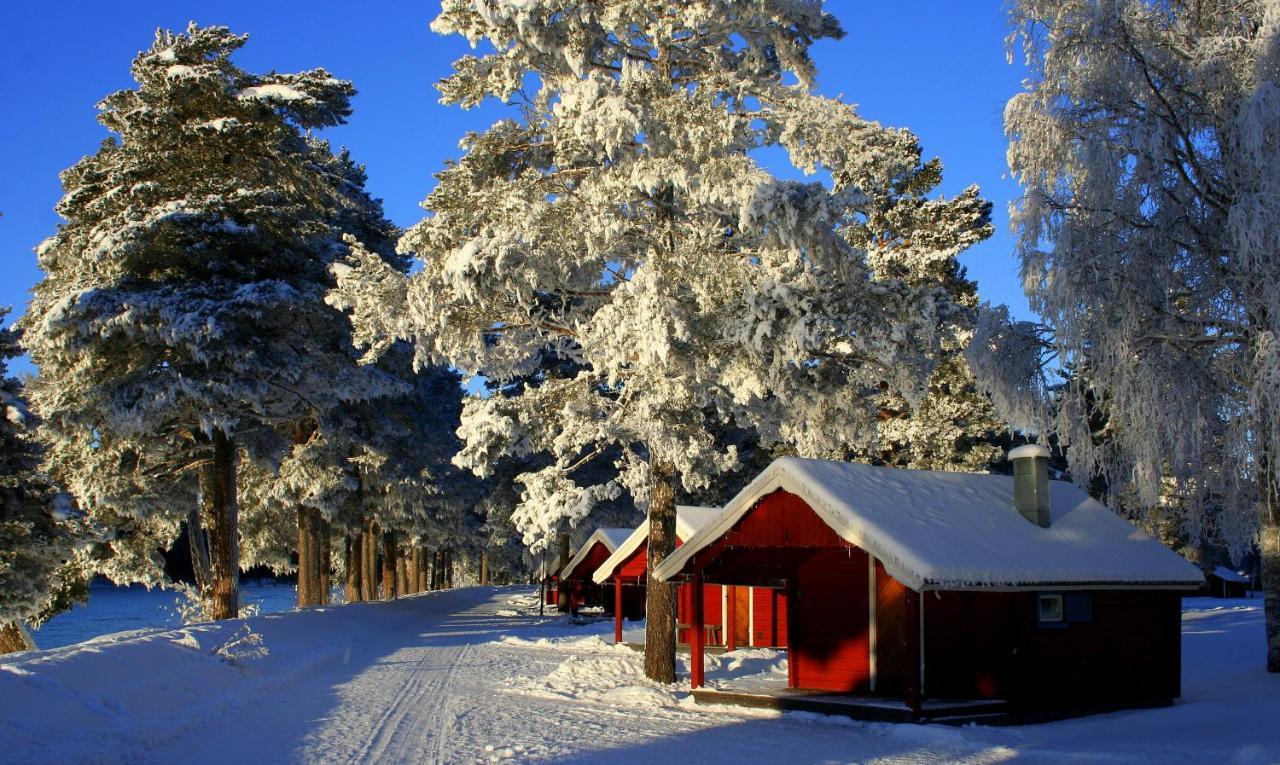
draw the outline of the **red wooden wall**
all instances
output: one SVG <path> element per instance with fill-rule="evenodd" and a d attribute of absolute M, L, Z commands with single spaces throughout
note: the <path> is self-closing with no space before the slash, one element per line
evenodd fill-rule
<path fill-rule="evenodd" d="M 703 584 L 703 620 L 704 628 L 709 625 L 716 625 L 721 627 L 718 640 L 708 640 L 706 645 L 724 645 L 726 636 L 724 632 L 722 602 L 722 586 L 713 584 Z M 677 622 L 683 624 L 692 624 L 692 584 L 680 584 L 677 588 Z M 677 642 L 684 644 L 690 643 L 690 629 L 677 629 Z"/>
<path fill-rule="evenodd" d="M 789 661 L 794 664 L 795 687 L 851 693 L 870 691 L 870 658 L 868 580 L 868 559 L 866 553 L 856 548 L 822 549 L 797 568 L 794 583 L 794 599 L 788 604 L 792 610 Z"/>
<path fill-rule="evenodd" d="M 787 604 L 785 592 L 779 588 L 756 587 L 751 590 L 754 609 L 754 624 L 752 628 L 752 645 L 759 647 L 787 647 Z M 742 618 L 747 618 L 747 609 L 740 609 L 739 613 Z"/>

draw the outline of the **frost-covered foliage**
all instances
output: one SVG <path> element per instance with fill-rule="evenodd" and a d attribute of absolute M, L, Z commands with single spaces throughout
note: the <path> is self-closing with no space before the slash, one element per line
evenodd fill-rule
<path fill-rule="evenodd" d="M 38 626 L 43 620 L 84 597 L 84 582 L 76 549 L 77 530 L 70 498 L 60 492 L 40 467 L 41 449 L 34 436 L 37 420 L 24 399 L 21 382 L 7 374 L 8 360 L 21 354 L 14 330 L 0 327 L 0 627 L 16 623 Z M 1 323 L 9 309 L 0 309 Z"/>
<path fill-rule="evenodd" d="M 1280 4 L 1265 0 L 1210 0 L 1194 3 L 1141 0 L 1020 0 L 1012 5 L 1013 44 L 1020 45 L 1033 74 L 1024 91 L 1010 100 L 1005 113 L 1010 167 L 1026 191 L 1013 211 L 1025 290 L 1045 326 L 1013 323 L 998 311 L 985 317 L 970 356 L 1006 412 L 1055 434 L 1068 449 L 1072 473 L 1081 482 L 1100 475 L 1109 487 L 1156 511 L 1169 496 L 1169 478 L 1194 510 L 1189 522 L 1213 521 L 1210 531 L 1227 539 L 1237 557 L 1254 544 L 1258 527 L 1257 490 L 1280 479 L 1280 349 L 1277 345 L 1280 300 Z M 1048 385 L 1049 355 L 1079 371 L 1062 388 Z M 1280 528 L 1275 502 L 1264 503 L 1263 523 Z M 1100 415 L 1107 424 L 1101 438 L 1091 430 Z M 1221 508 L 1212 518 L 1201 516 L 1206 508 Z"/>
<path fill-rule="evenodd" d="M 641 508 L 648 504 L 655 469 L 695 494 L 738 462 L 735 450 L 720 448 L 707 425 L 731 419 L 756 429 L 765 443 L 788 442 L 804 454 L 867 443 L 875 435 L 875 400 L 885 388 L 917 400 L 939 349 L 938 325 L 957 309 L 942 286 L 913 284 L 877 262 L 876 254 L 895 250 L 904 269 L 925 268 L 981 237 L 986 211 L 972 190 L 954 200 L 926 199 L 938 179 L 938 164 L 922 162 L 916 137 L 863 119 L 847 104 L 815 94 L 811 42 L 843 33 L 818 2 L 587 2 L 447 0 L 432 28 L 493 50 L 460 59 L 440 87 L 444 102 L 470 108 L 490 97 L 512 103 L 520 115 L 463 139 L 464 156 L 438 175 L 439 183 L 425 204 L 431 215 L 404 235 L 399 248 L 422 257 L 422 270 L 407 279 L 358 253 L 334 300 L 353 309 L 357 340 L 375 355 L 395 338 L 413 339 L 421 362 L 442 361 L 501 382 L 532 373 L 550 354 L 580 367 L 572 378 L 546 380 L 516 396 L 471 399 L 463 412 L 461 464 L 485 476 L 501 456 L 549 453 L 549 466 L 520 476 L 524 499 L 512 519 L 537 549 L 557 530 L 626 491 Z M 762 168 L 754 153 L 777 146 L 804 172 L 829 174 L 831 185 L 780 180 Z M 581 471 L 602 459 L 614 462 L 604 483 L 580 480 Z"/>
<path fill-rule="evenodd" d="M 296 509 L 301 506 L 317 510 L 323 519 L 338 528 L 358 529 L 370 519 L 382 530 L 399 532 L 409 539 L 428 539 L 433 546 L 472 544 L 470 532 L 480 523 L 466 513 L 477 493 L 476 480 L 450 463 L 460 447 L 456 434 L 464 396 L 457 373 L 438 366 L 414 371 L 409 350 L 397 345 L 376 364 L 382 373 L 399 381 L 399 391 L 373 399 L 336 407 L 306 428 L 276 466 L 249 465 L 242 471 L 241 481 L 247 518 L 242 531 L 246 563 L 267 565 L 279 573 L 294 569 L 290 556 L 296 547 Z"/>
<path fill-rule="evenodd" d="M 329 409 L 335 401 L 364 399 L 393 388 L 374 368 L 353 366 L 344 333 L 326 329 L 341 326 L 340 318 L 322 299 L 332 280 L 328 267 L 343 254 L 350 221 L 364 214 L 360 169 L 303 132 L 344 121 L 353 87 L 319 69 L 297 74 L 253 75 L 232 64 L 231 55 L 247 41 L 224 28 L 190 26 L 183 35 L 159 31 L 151 48 L 135 57 L 131 71 L 138 86 L 111 94 L 99 104 L 99 120 L 113 136 L 61 175 L 65 194 L 56 209 L 66 221 L 37 250 L 45 275 L 22 322 L 31 356 L 41 371 L 31 395 L 48 428 L 48 468 L 94 519 L 112 528 L 115 538 L 100 570 L 116 581 L 159 579 L 156 545 L 167 543 L 196 499 L 196 475 L 240 448 L 260 456 L 282 448 L 281 427 Z M 234 531 L 234 496 L 219 499 Z"/>
<path fill-rule="evenodd" d="M 963 269 L 955 260 L 956 249 L 951 258 L 920 262 L 914 259 L 902 264 L 897 271 L 904 278 L 923 284 L 943 284 L 962 312 L 946 321 L 939 327 L 942 355 L 929 379 L 925 395 L 914 405 L 899 394 L 887 393 L 880 402 L 877 444 L 868 452 L 852 455 L 855 460 L 912 469 L 975 472 L 984 472 L 1004 459 L 1006 426 L 997 415 L 991 400 L 981 392 L 964 356 L 964 351 L 972 339 L 972 324 L 978 308 L 977 284 L 966 277 Z M 990 234 L 990 225 L 982 229 L 972 229 L 970 242 Z M 888 264 L 876 268 L 882 272 Z"/>

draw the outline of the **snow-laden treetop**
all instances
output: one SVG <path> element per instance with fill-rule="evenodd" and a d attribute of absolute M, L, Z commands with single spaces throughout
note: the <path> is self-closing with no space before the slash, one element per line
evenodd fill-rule
<path fill-rule="evenodd" d="M 516 105 L 521 115 L 464 138 L 465 156 L 445 168 L 425 205 L 430 215 L 402 238 L 399 249 L 422 257 L 422 271 L 406 279 L 357 252 L 333 300 L 353 310 L 357 339 L 376 354 L 397 338 L 414 339 L 422 362 L 442 360 L 495 381 L 533 377 L 523 395 L 471 402 L 464 415 L 462 464 L 485 474 L 499 455 L 551 452 L 557 460 L 548 469 L 524 475 L 524 504 L 514 518 L 530 542 L 546 538 L 562 520 L 575 521 L 622 486 L 645 505 L 653 464 L 661 464 L 694 492 L 713 474 L 736 466 L 735 453 L 715 446 L 713 430 L 729 420 L 757 428 L 766 444 L 785 439 L 810 454 L 865 439 L 872 430 L 869 395 L 887 389 L 919 392 L 938 346 L 937 327 L 956 308 L 937 283 L 910 279 L 987 235 L 987 207 L 972 188 L 953 201 L 924 198 L 941 178 L 938 162 L 922 163 L 916 137 L 860 118 L 852 106 L 815 94 L 811 43 L 844 34 L 819 2 L 498 2 L 447 0 L 432 29 L 463 35 L 486 52 L 460 59 L 440 87 L 444 102 L 470 107 L 494 97 Z M 759 165 L 757 151 L 779 148 L 798 169 L 830 177 L 830 185 L 778 179 Z M 584 488 L 570 476 L 613 444 L 621 448 L 613 481 Z M 547 354 L 567 359 L 581 370 L 569 378 L 538 374 Z"/>

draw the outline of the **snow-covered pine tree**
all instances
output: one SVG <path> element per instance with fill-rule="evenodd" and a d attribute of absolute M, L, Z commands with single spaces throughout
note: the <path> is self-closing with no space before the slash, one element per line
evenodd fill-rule
<path fill-rule="evenodd" d="M 1014 216 L 1025 288 L 1045 327 L 1009 322 L 1005 311 L 993 310 L 981 324 L 970 355 L 977 373 L 1019 425 L 1040 425 L 1067 445 L 1072 475 L 1081 482 L 1100 475 L 1113 492 L 1128 491 L 1157 514 L 1171 477 L 1182 496 L 1199 496 L 1196 522 L 1229 541 L 1236 559 L 1256 543 L 1260 545 L 1266 602 L 1267 668 L 1280 672 L 1280 341 L 1280 6 L 1271 1 L 1019 0 L 1010 8 L 1015 43 L 1020 43 L 1033 76 L 1005 110 L 1011 169 L 1025 190 Z M 1048 387 L 1040 330 L 1049 330 L 1047 351 L 1088 369 L 1060 390 Z M 1091 439 L 1092 402 L 1103 402 L 1107 438 Z M 1048 393 L 1059 395 L 1052 408 L 1043 406 Z M 1210 519 L 1203 510 L 1224 507 Z"/>
<path fill-rule="evenodd" d="M 874 431 L 875 399 L 883 384 L 912 398 L 923 385 L 936 352 L 938 317 L 954 310 L 946 291 L 875 277 L 853 230 L 901 205 L 917 205 L 937 177 L 922 162 L 915 136 L 862 119 L 851 106 L 815 94 L 811 42 L 843 33 L 819 2 L 690 0 L 682 3 L 447 0 L 432 29 L 492 45 L 493 52 L 461 58 L 439 87 L 446 102 L 469 108 L 491 97 L 516 104 L 522 115 L 465 137 L 465 156 L 441 172 L 426 205 L 431 215 L 408 232 L 399 246 L 422 256 L 423 270 L 408 279 L 367 259 L 341 280 L 341 300 L 354 308 L 357 339 L 374 351 L 397 337 L 413 339 L 424 360 L 444 360 L 467 372 L 502 381 L 527 373 L 549 352 L 580 362 L 583 370 L 571 379 L 550 381 L 519 396 L 469 401 L 463 416 L 464 449 L 459 461 L 483 474 L 499 455 L 546 451 L 555 457 L 549 468 L 521 476 L 524 498 L 513 519 L 518 527 L 557 530 L 561 518 L 578 518 L 623 487 L 650 516 L 650 571 L 674 548 L 675 487 L 695 492 L 737 461 L 704 428 L 707 415 L 754 426 L 766 442 L 788 440 L 806 454 L 864 441 Z M 674 679 L 674 586 L 649 580 L 645 673 L 661 682 Z M 777 146 L 803 171 L 829 171 L 832 185 L 780 180 L 755 161 L 756 150 Z M 572 477 L 606 454 L 616 454 L 616 475 L 608 484 L 583 486 Z"/>
<path fill-rule="evenodd" d="M 69 497 L 59 492 L 41 468 L 41 448 L 33 436 L 38 421 L 27 405 L 19 379 L 8 376 L 8 360 L 21 355 L 16 332 L 1 325 L 9 309 L 0 307 L 0 654 L 30 648 L 24 626 L 35 626 L 85 595 L 84 584 L 74 550 L 76 535 L 68 520 L 71 509 Z"/>
<path fill-rule="evenodd" d="M 243 536 L 247 564 L 262 563 L 279 572 L 297 570 L 299 608 L 328 603 L 331 523 L 340 510 L 353 479 L 346 461 L 356 447 L 351 441 L 360 436 L 356 430 L 342 426 L 352 420 L 344 415 L 345 403 L 328 412 L 315 409 L 301 419 L 285 425 L 283 434 L 289 445 L 287 454 L 271 454 L 263 464 L 246 464 L 240 475 L 240 490 L 247 501 L 242 509 L 243 521 L 250 536 Z M 327 142 L 309 138 L 314 171 L 325 178 L 332 194 L 327 220 L 338 232 L 362 242 L 392 267 L 407 272 L 409 259 L 393 252 L 399 232 L 385 217 L 380 202 L 365 191 L 367 177 L 363 168 L 354 163 L 345 149 L 335 155 Z M 309 326 L 308 340 L 314 347 L 326 349 L 335 363 L 345 353 L 352 368 L 358 364 L 351 342 L 349 321 L 337 309 L 316 313 Z M 386 380 L 381 391 L 388 396 L 404 395 L 410 387 L 384 366 L 378 367 Z M 280 523 L 287 517 L 291 519 L 290 545 L 280 547 L 285 538 Z"/>
<path fill-rule="evenodd" d="M 113 135 L 94 153 L 64 172 L 60 230 L 37 249 L 44 276 L 22 321 L 30 354 L 41 372 L 31 394 L 49 435 L 48 467 L 92 518 L 115 527 L 117 540 L 135 540 L 173 530 L 197 497 L 209 544 L 211 576 L 210 617 L 227 619 L 238 612 L 238 545 L 235 471 L 240 448 L 258 456 L 281 448 L 279 430 L 329 409 L 335 401 L 376 395 L 385 387 L 375 368 L 354 368 L 348 353 L 310 335 L 334 314 L 322 300 L 332 278 L 328 268 L 343 249 L 341 218 L 346 180 L 302 131 L 342 123 L 354 88 L 320 69 L 294 74 L 253 75 L 232 64 L 231 55 L 247 41 L 224 28 L 192 25 L 182 35 L 159 30 L 151 48 L 135 57 L 131 71 L 139 86 L 111 94 L 101 102 L 99 120 Z M 154 580 L 160 575 L 142 546 L 112 543 L 102 570 L 115 580 Z"/>
<path fill-rule="evenodd" d="M 926 394 L 914 405 L 899 394 L 886 394 L 880 403 L 877 443 L 869 451 L 852 455 L 853 459 L 912 469 L 975 472 L 984 472 L 1003 459 L 1007 446 L 1007 429 L 990 400 L 980 391 L 963 353 L 972 337 L 973 318 L 978 308 L 977 284 L 968 278 L 954 256 L 965 248 L 990 235 L 990 225 L 960 230 L 951 257 L 940 256 L 931 261 L 913 256 L 910 244 L 884 249 L 889 243 L 880 243 L 871 260 L 879 274 L 887 268 L 902 278 L 942 284 L 964 313 L 947 320 L 939 329 L 943 353 L 929 379 Z M 905 254 L 907 261 L 900 266 L 895 265 Z M 974 204 L 983 204 L 973 195 L 969 196 Z M 905 269 L 915 262 L 914 272 Z"/>
<path fill-rule="evenodd" d="M 342 405 L 314 420 L 304 437 L 297 439 L 277 466 L 249 466 L 242 476 L 246 516 L 245 557 L 248 562 L 265 564 L 280 572 L 296 568 L 290 554 L 298 552 L 299 606 L 320 605 L 328 598 L 323 580 L 329 569 L 325 543 L 333 530 L 335 548 L 344 550 L 343 572 L 358 577 L 349 583 L 348 600 L 363 600 L 366 546 L 362 537 L 371 523 L 378 528 L 379 546 L 390 544 L 389 568 L 395 571 L 404 552 L 411 555 L 427 539 L 435 546 L 456 545 L 467 541 L 467 510 L 476 480 L 450 463 L 460 447 L 456 434 L 464 396 L 457 373 L 438 366 L 413 370 L 411 350 L 397 345 L 376 364 L 383 374 L 400 381 L 400 390 L 374 399 Z M 401 592 L 395 584 L 383 592 L 388 598 Z"/>

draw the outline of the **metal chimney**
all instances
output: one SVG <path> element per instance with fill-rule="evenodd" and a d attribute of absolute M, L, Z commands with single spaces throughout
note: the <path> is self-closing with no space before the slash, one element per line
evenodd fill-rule
<path fill-rule="evenodd" d="M 1050 509 L 1047 466 L 1050 453 L 1046 447 L 1036 444 L 1026 444 L 1010 451 L 1007 455 L 1013 466 L 1014 482 L 1014 502 L 1015 510 L 1030 522 L 1044 528 L 1050 527 Z"/>

